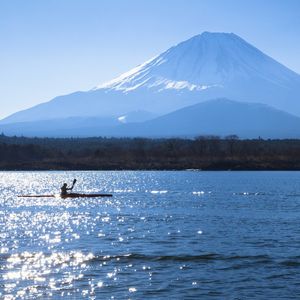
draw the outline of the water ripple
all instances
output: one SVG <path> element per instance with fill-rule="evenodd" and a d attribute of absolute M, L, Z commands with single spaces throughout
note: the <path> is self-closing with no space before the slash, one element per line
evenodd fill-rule
<path fill-rule="evenodd" d="M 0 172 L 0 299 L 14 299 L 144 299 L 148 298 L 159 299 L 231 299 L 235 297 L 241 299 L 259 299 L 297 297 L 300 293 L 298 276 L 300 269 L 299 213 L 300 201 L 298 189 L 298 173 L 286 172 L 115 172 Z M 56 194 L 62 182 L 70 182 L 77 177 L 76 191 L 92 192 L 112 192 L 115 197 L 108 199 L 95 198 L 85 199 L 37 198 L 17 198 L 18 194 Z"/>

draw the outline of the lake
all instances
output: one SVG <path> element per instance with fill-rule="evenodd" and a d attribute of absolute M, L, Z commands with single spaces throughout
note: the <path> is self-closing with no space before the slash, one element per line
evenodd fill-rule
<path fill-rule="evenodd" d="M 190 171 L 80 171 L 54 172 L 0 172 L 0 298 L 11 299 L 122 299 L 300 299 L 300 172 L 212 172 Z M 106 192 L 114 194 L 112 198 L 63 199 L 59 198 L 17 198 L 21 194 L 56 194 L 64 182 L 71 183 L 74 178 L 78 179 L 73 191 L 89 193 Z"/>

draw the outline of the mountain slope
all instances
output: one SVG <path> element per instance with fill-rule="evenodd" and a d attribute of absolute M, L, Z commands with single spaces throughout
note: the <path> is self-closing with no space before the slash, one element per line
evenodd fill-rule
<path fill-rule="evenodd" d="M 1 121 L 2 124 L 72 117 L 117 117 L 135 111 L 143 110 L 151 114 L 162 115 L 178 109 L 210 99 L 224 97 L 246 102 L 261 102 L 300 116 L 300 76 L 269 57 L 233 33 L 213 33 L 205 32 L 171 48 L 167 51 L 117 78 L 86 92 L 79 92 L 59 97 L 26 110 L 18 112 Z"/>
<path fill-rule="evenodd" d="M 168 89 L 197 91 L 201 91 L 216 87 L 225 87 L 237 80 L 246 80 L 261 79 L 286 88 L 292 87 L 294 81 L 299 82 L 299 75 L 293 72 L 266 55 L 233 33 L 213 33 L 205 32 L 202 34 L 194 37 L 171 48 L 162 54 L 158 56 L 114 80 L 105 84 L 98 86 L 96 89 L 108 88 L 114 90 L 120 90 L 125 92 L 129 92 L 137 89 L 146 88 L 157 90 Z"/>
<path fill-rule="evenodd" d="M 115 119 L 87 117 L 88 118 L 76 118 L 60 119 L 9 124 L 0 125 L 0 130 L 7 135 L 12 135 L 62 137 L 87 137 L 91 136 L 140 137 L 192 137 L 202 135 L 214 135 L 225 136 L 235 134 L 242 138 L 258 138 L 259 136 L 263 138 L 300 138 L 300 118 L 287 113 L 262 104 L 236 102 L 226 99 L 215 99 L 187 107 L 154 119 L 145 122 L 122 124 Z"/>
<path fill-rule="evenodd" d="M 300 118 L 290 114 L 263 104 L 251 103 L 244 103 L 233 101 L 226 99 L 215 99 L 184 108 L 155 119 L 139 124 L 128 124 L 118 130 L 118 135 L 133 136 L 151 136 L 155 137 L 174 136 L 218 135 L 223 136 L 235 134 L 243 138 L 258 138 L 259 136 L 263 138 L 300 138 Z"/>

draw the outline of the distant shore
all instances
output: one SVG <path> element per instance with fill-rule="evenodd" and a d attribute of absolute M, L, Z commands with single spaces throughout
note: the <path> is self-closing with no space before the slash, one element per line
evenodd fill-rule
<path fill-rule="evenodd" d="M 234 171 L 249 170 L 300 170 L 300 140 L 266 140 L 262 139 L 242 140 L 233 135 L 225 138 L 220 138 L 216 136 L 200 136 L 194 139 L 182 139 L 178 138 L 160 139 L 132 138 L 40 138 L 8 137 L 0 134 L 0 170 L 121 170 L 230 170 Z"/>

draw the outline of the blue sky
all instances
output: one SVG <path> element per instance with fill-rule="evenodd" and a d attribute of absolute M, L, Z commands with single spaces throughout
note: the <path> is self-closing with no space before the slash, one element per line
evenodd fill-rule
<path fill-rule="evenodd" d="M 103 82 L 111 79 L 178 43 L 204 31 L 234 32 L 264 52 L 300 74 L 300 1 L 294 0 L 91 0 L 0 0 L 0 7 L 0 118 L 14 112 L 51 99 L 56 96 L 79 90 L 87 90 Z"/>

